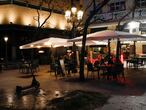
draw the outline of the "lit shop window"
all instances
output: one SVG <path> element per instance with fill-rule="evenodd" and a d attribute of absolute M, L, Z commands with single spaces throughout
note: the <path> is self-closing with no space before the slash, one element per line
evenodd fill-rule
<path fill-rule="evenodd" d="M 121 11 L 126 9 L 125 2 L 126 1 L 119 1 L 117 2 L 116 2 L 109 4 L 110 8 L 110 11 Z"/>

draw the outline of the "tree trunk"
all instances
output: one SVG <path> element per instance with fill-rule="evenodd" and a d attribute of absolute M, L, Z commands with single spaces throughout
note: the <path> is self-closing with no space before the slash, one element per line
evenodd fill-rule
<path fill-rule="evenodd" d="M 98 4 L 100 5 L 95 7 L 97 8 L 92 11 L 91 12 L 89 16 L 85 22 L 84 27 L 83 35 L 82 44 L 81 54 L 80 67 L 80 80 L 83 81 L 85 80 L 84 71 L 84 64 L 85 60 L 84 62 L 85 52 L 85 46 L 86 42 L 87 30 L 91 20 L 96 13 L 104 6 L 111 0 L 105 0 L 100 4 Z"/>
<path fill-rule="evenodd" d="M 123 19 L 131 13 L 132 13 L 132 19 L 134 19 L 134 14 L 136 13 L 134 13 L 136 8 L 137 2 L 137 0 L 134 0 L 134 5 L 132 9 L 127 13 L 123 16 L 121 18 L 118 22 L 118 25 L 116 30 L 118 30 L 119 32 L 120 28 L 120 24 Z M 119 58 L 121 52 L 120 51 L 121 47 L 120 40 L 118 37 L 117 41 L 117 45 L 116 54 L 116 61 L 117 61 L 121 60 Z"/>
<path fill-rule="evenodd" d="M 110 60 L 111 52 L 110 43 L 111 45 L 111 39 L 108 39 L 108 60 Z"/>
<path fill-rule="evenodd" d="M 117 41 L 117 45 L 116 56 L 116 61 L 117 61 L 121 60 L 119 59 L 120 57 L 119 58 L 120 54 L 120 48 L 121 44 L 120 43 L 120 39 L 118 37 Z"/>
<path fill-rule="evenodd" d="M 90 20 L 91 19 L 87 20 L 84 26 L 83 36 L 82 43 L 81 55 L 80 66 L 80 80 L 83 81 L 85 80 L 84 73 L 84 64 L 85 60 L 84 62 L 85 52 L 85 47 L 86 39 L 87 31 Z"/>

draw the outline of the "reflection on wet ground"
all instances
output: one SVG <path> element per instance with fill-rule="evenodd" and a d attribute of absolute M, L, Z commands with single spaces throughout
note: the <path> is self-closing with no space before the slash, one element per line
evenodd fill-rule
<path fill-rule="evenodd" d="M 20 96 L 17 96 L 15 93 L 15 91 L 8 91 L 0 90 L 0 107 L 10 108 L 15 109 L 30 109 L 28 110 L 33 109 L 31 110 L 40 109 L 45 109 L 47 106 L 48 101 L 54 98 L 57 98 L 62 96 L 68 92 L 66 91 L 58 91 L 58 90 L 51 92 L 53 91 L 45 91 L 41 89 L 38 91 L 28 91 L 24 93 Z"/>
<path fill-rule="evenodd" d="M 48 70 L 48 65 L 46 66 L 42 66 L 40 67 L 40 71 L 36 74 L 36 78 L 40 83 L 40 87 L 41 87 L 40 91 L 27 91 L 23 92 L 22 96 L 16 96 L 15 91 L 16 86 L 23 86 L 30 85 L 32 81 L 31 75 L 27 74 L 22 74 L 17 70 L 9 70 L 3 71 L 0 75 L 0 110 L 4 110 L 6 109 L 1 109 L 2 107 L 13 108 L 16 110 L 21 109 L 35 110 L 36 109 L 43 109 L 47 107 L 47 102 L 53 98 L 60 97 L 68 92 L 75 90 L 79 90 L 90 91 L 99 92 L 107 94 L 119 95 L 126 96 L 143 96 L 146 92 L 146 82 L 145 84 L 146 78 L 146 70 L 145 68 L 140 70 L 130 69 L 125 69 L 125 74 L 126 80 L 119 79 L 119 83 L 112 80 L 107 80 L 103 78 L 99 79 L 98 78 L 92 79 L 89 75 L 89 77 L 84 83 L 79 81 L 79 74 L 77 74 L 67 77 L 58 77 L 57 80 L 55 76 L 53 73 L 49 73 Z M 115 106 L 120 106 L 117 104 L 115 100 Z M 114 110 L 116 109 L 111 109 Z M 138 109 L 133 109 L 136 110 Z"/>

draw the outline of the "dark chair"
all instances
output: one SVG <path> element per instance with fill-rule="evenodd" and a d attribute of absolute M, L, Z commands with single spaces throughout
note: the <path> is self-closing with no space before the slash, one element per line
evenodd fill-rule
<path fill-rule="evenodd" d="M 30 73 L 33 73 L 31 74 L 37 73 L 37 65 L 34 63 L 32 63 L 29 68 L 30 70 L 29 74 Z"/>
<path fill-rule="evenodd" d="M 75 76 L 75 73 L 77 73 L 77 70 L 75 62 L 73 60 L 69 60 L 71 61 L 68 61 L 66 66 L 68 73 L 68 75 L 71 75 L 72 72 Z"/>
<path fill-rule="evenodd" d="M 105 76 L 108 80 L 112 78 L 113 79 L 117 79 L 117 76 L 119 72 L 119 69 L 114 65 L 116 64 L 109 64 L 111 65 L 107 65 L 104 67 L 105 69 L 103 73 L 103 77 L 105 78 Z"/>
<path fill-rule="evenodd" d="M 88 62 L 87 65 L 87 79 L 90 71 L 92 78 L 94 78 L 94 73 L 96 70 L 94 68 L 93 64 Z"/>
<path fill-rule="evenodd" d="M 58 76 L 64 76 L 65 75 L 62 69 L 59 61 L 54 62 L 56 63 L 51 64 L 51 73 L 53 71 L 55 74 L 56 79 Z"/>
<path fill-rule="evenodd" d="M 115 76 L 114 77 L 115 73 L 115 69 L 114 65 L 110 65 L 112 66 L 105 66 L 105 70 L 103 74 L 104 78 L 106 76 L 107 79 L 109 80 L 112 75 L 113 79 Z"/>
<path fill-rule="evenodd" d="M 20 64 L 19 62 L 19 72 L 22 73 L 27 73 L 28 72 L 28 68 L 27 64 L 23 63 L 22 61 Z"/>
<path fill-rule="evenodd" d="M 124 79 L 125 81 L 124 68 L 123 64 L 115 64 L 114 67 L 113 79 L 114 78 L 118 79 L 116 78 L 120 77 L 121 74 Z"/>
<path fill-rule="evenodd" d="M 31 61 L 29 65 L 29 73 L 37 73 L 39 70 L 39 62 L 36 58 L 36 60 Z"/>
<path fill-rule="evenodd" d="M 144 68 L 144 60 L 143 59 L 137 58 L 138 61 L 137 62 L 138 68 Z"/>
<path fill-rule="evenodd" d="M 58 73 L 59 69 L 59 65 L 56 61 L 55 63 L 51 64 L 51 72 L 52 70 L 55 74 L 56 79 L 57 77 L 57 76 L 59 72 Z"/>
<path fill-rule="evenodd" d="M 55 71 L 55 64 L 53 63 L 51 63 L 49 68 L 50 70 L 49 71 L 50 73 Z"/>
<path fill-rule="evenodd" d="M 100 74 L 99 76 L 100 70 L 100 62 L 99 61 L 95 61 L 94 66 L 95 67 L 94 70 L 95 71 L 99 72 L 98 73 L 98 79 L 100 79 Z"/>

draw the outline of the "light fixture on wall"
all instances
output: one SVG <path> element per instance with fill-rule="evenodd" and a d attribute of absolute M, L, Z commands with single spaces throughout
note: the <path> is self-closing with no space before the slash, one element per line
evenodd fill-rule
<path fill-rule="evenodd" d="M 44 50 L 39 50 L 38 53 L 44 53 Z"/>
<path fill-rule="evenodd" d="M 134 21 L 132 21 L 128 23 L 128 28 L 130 33 L 139 32 L 140 22 Z"/>

